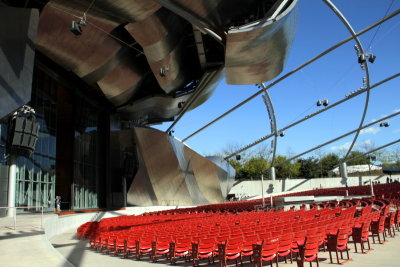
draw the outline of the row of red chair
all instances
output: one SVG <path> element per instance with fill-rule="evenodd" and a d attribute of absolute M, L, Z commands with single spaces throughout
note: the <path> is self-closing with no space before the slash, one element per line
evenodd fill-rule
<path fill-rule="evenodd" d="M 154 262 L 163 254 L 171 263 L 176 263 L 177 259 L 190 260 L 196 265 L 202 259 L 207 258 L 211 263 L 217 256 L 223 266 L 229 260 L 241 260 L 247 256 L 256 263 L 267 261 L 277 260 L 279 256 L 292 258 L 293 253 L 299 253 L 303 246 L 304 252 L 302 260 L 307 261 L 318 260 L 317 251 L 315 255 L 315 243 L 331 251 L 336 251 L 336 255 L 339 262 L 338 252 L 348 251 L 347 245 L 348 237 L 352 236 L 355 243 L 360 243 L 362 252 L 364 252 L 364 243 L 369 241 L 369 230 L 373 238 L 377 237 L 381 244 L 380 233 L 384 239 L 387 231 L 391 237 L 398 226 L 398 213 L 390 212 L 390 204 L 388 200 L 370 200 L 366 199 L 364 203 L 372 203 L 365 207 L 361 207 L 362 200 L 348 203 L 339 202 L 337 207 L 333 208 L 329 206 L 323 208 L 316 206 L 310 210 L 302 209 L 298 210 L 261 212 L 226 213 L 215 213 L 193 214 L 189 217 L 167 214 L 162 214 L 150 216 L 122 216 L 124 228 L 128 221 L 133 225 L 128 229 L 118 230 L 117 218 L 107 221 L 116 223 L 111 227 L 99 227 L 97 232 L 93 233 L 90 239 L 91 247 L 102 252 L 140 259 L 147 254 Z M 373 213 L 372 205 L 380 209 Z M 144 221 L 142 217 L 148 217 Z"/>

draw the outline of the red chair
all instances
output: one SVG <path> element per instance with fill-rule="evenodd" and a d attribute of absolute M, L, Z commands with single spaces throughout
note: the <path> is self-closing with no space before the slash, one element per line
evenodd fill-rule
<path fill-rule="evenodd" d="M 277 257 L 279 242 L 279 238 L 275 238 L 275 239 L 264 240 L 261 244 L 254 244 L 253 246 L 253 250 L 254 266 L 258 265 L 262 266 L 263 261 L 270 261 L 271 267 L 273 266 L 273 260 L 275 260 L 276 264 L 277 267 L 278 267 L 278 257 Z"/>
<path fill-rule="evenodd" d="M 168 261 L 169 257 L 169 251 L 171 239 L 170 237 L 159 237 L 154 241 L 152 241 L 152 261 L 155 262 L 157 261 L 157 255 L 164 255 Z"/>
<path fill-rule="evenodd" d="M 178 258 L 184 258 L 185 262 L 190 259 L 191 244 L 191 240 L 190 236 L 185 238 L 179 238 L 174 241 L 176 242 L 170 242 L 170 260 L 171 264 L 175 264 L 177 262 Z"/>
<path fill-rule="evenodd" d="M 242 253 L 241 251 L 242 256 L 249 256 L 250 263 L 251 261 L 252 263 L 253 248 L 253 244 L 256 244 L 259 239 L 258 239 L 257 235 L 250 235 L 245 237 L 242 247 Z"/>
<path fill-rule="evenodd" d="M 331 263 L 333 263 L 331 252 L 334 251 L 336 252 L 337 264 L 342 264 L 350 260 L 349 256 L 348 241 L 348 229 L 342 228 L 340 229 L 339 229 L 336 235 L 328 235 L 327 241 L 327 249 L 329 253 Z M 339 261 L 339 257 L 338 252 L 340 252 L 341 258 L 342 260 L 343 258 L 343 251 L 346 251 L 347 255 L 347 260 L 340 262 Z"/>
<path fill-rule="evenodd" d="M 127 236 L 124 236 L 120 235 L 116 237 L 114 247 L 114 255 L 117 256 L 119 252 L 123 252 L 125 255 L 125 248 L 126 244 Z"/>
<path fill-rule="evenodd" d="M 218 254 L 220 262 L 220 266 L 226 266 L 228 260 L 235 260 L 236 265 L 237 267 L 238 260 L 239 258 L 242 265 L 242 253 L 241 255 L 243 240 L 240 236 L 239 238 L 229 239 L 227 242 L 218 244 Z"/>
<path fill-rule="evenodd" d="M 304 245 L 305 241 L 306 233 L 306 231 L 302 230 L 298 231 L 295 231 L 293 236 L 292 243 L 292 254 L 295 253 L 298 255 L 299 255 L 299 245 Z"/>
<path fill-rule="evenodd" d="M 152 237 L 143 237 L 138 240 L 136 240 L 136 259 L 140 260 L 143 254 L 148 254 L 151 258 L 152 250 L 152 241 L 153 241 Z"/>
<path fill-rule="evenodd" d="M 130 253 L 136 252 L 136 240 L 137 240 L 141 237 L 132 236 L 128 236 L 127 240 L 125 242 L 125 246 L 124 257 L 127 258 L 129 257 Z"/>
<path fill-rule="evenodd" d="M 286 264 L 287 262 L 287 256 L 290 255 L 290 259 L 291 263 L 293 263 L 292 246 L 293 238 L 293 234 L 289 233 L 284 235 L 280 238 L 278 250 L 278 256 L 284 257 L 285 261 Z"/>
<path fill-rule="evenodd" d="M 361 227 L 354 227 L 352 230 L 352 238 L 354 243 L 355 249 L 356 254 L 357 252 L 357 243 L 360 243 L 362 253 L 367 253 L 368 252 L 372 249 L 370 248 L 369 235 L 369 230 L 371 222 L 369 219 L 366 219 L 361 225 Z M 364 251 L 364 242 L 367 242 L 368 244 L 368 250 L 365 252 Z"/>
<path fill-rule="evenodd" d="M 379 217 L 380 218 L 376 221 L 372 221 L 371 226 L 371 232 L 372 236 L 374 245 L 375 243 L 375 236 L 379 237 L 378 238 L 379 244 L 383 244 L 386 241 L 385 236 L 385 230 L 384 226 L 385 220 L 386 217 L 383 215 Z M 381 243 L 380 234 L 382 234 L 383 238 L 384 241 L 382 242 Z"/>
<path fill-rule="evenodd" d="M 389 235 L 392 237 L 396 236 L 395 235 L 395 218 L 396 214 L 393 212 L 389 212 L 386 218 L 385 219 L 384 227 L 388 234 Z"/>
<path fill-rule="evenodd" d="M 306 239 L 305 244 L 303 249 L 303 253 L 300 253 L 301 255 L 302 262 L 306 261 L 310 262 L 310 266 L 312 266 L 311 262 L 315 260 L 316 260 L 317 264 L 317 267 L 319 267 L 319 262 L 318 255 L 320 243 L 323 237 L 316 235 L 318 236 L 314 236 L 306 237 Z"/>
<path fill-rule="evenodd" d="M 205 238 L 198 241 L 200 242 L 197 243 L 192 243 L 192 252 L 193 264 L 194 266 L 198 266 L 200 260 L 204 258 L 207 258 L 209 263 L 213 262 L 214 264 L 215 248 L 215 239 L 213 238 Z"/>
<path fill-rule="evenodd" d="M 400 231 L 400 210 L 399 208 L 396 212 L 395 219 L 395 225 L 397 230 Z"/>

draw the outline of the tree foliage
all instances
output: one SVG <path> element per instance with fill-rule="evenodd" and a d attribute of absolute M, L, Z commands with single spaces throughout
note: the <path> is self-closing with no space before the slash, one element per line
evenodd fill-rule
<path fill-rule="evenodd" d="M 318 160 L 312 157 L 310 157 L 306 159 L 299 159 L 298 161 L 300 165 L 299 176 L 302 177 L 307 178 L 311 178 L 318 177 L 318 176 L 320 172 L 319 167 Z"/>
<path fill-rule="evenodd" d="M 289 162 L 281 163 L 287 160 L 286 156 L 278 155 L 275 160 L 275 164 L 276 164 L 282 163 L 281 165 L 280 165 L 276 167 L 275 168 L 276 177 L 281 178 L 290 178 L 299 176 L 301 164 L 297 161 L 293 162 L 287 161 Z"/>
<path fill-rule="evenodd" d="M 365 155 L 349 161 L 347 163 L 348 166 L 356 165 L 360 165 L 369 164 L 370 162 L 369 158 Z M 351 151 L 348 157 L 350 159 L 359 156 L 363 154 L 364 153 L 359 151 L 353 150 L 355 151 Z"/>
<path fill-rule="evenodd" d="M 335 168 L 335 167 L 339 165 L 340 161 L 339 155 L 332 153 L 326 155 L 320 159 L 319 163 L 321 167 L 321 172 L 320 176 L 325 177 L 329 176 L 328 175 L 328 172 Z"/>
<path fill-rule="evenodd" d="M 298 177 L 305 178 L 328 177 L 328 173 L 340 163 L 341 159 L 338 154 L 332 153 L 326 154 L 321 151 L 315 157 L 299 158 L 298 160 L 285 162 L 288 158 L 283 155 L 278 155 L 275 159 L 274 165 L 281 164 L 275 167 L 275 173 L 277 178 L 291 178 Z M 247 151 L 241 154 L 241 160 L 233 159 L 233 156 L 228 162 L 236 169 L 236 179 L 260 179 L 262 175 L 268 179 L 271 162 L 271 152 L 268 147 L 264 146 L 251 151 Z M 361 156 L 364 153 L 360 151 L 352 151 L 349 155 L 348 159 L 360 156 L 355 159 L 347 162 L 347 166 L 355 165 L 372 164 L 378 162 L 384 167 L 396 167 L 400 166 L 400 146 L 372 153 L 377 157 L 376 162 L 371 162 L 368 156 Z M 224 151 L 224 155 L 229 155 L 243 146 L 232 146 Z"/>

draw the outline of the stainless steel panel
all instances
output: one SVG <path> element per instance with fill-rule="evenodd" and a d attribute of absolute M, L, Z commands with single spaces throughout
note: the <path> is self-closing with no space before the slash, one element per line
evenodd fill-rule
<path fill-rule="evenodd" d="M 183 10 L 193 15 L 207 24 L 214 29 L 218 29 L 221 31 L 225 28 L 230 26 L 230 25 L 239 23 L 241 22 L 234 18 L 242 14 L 249 14 L 253 13 L 262 12 L 257 10 L 258 7 L 262 1 L 258 0 L 246 0 L 245 4 L 242 0 L 195 0 L 197 1 L 189 0 L 164 0 L 164 1 L 172 3 Z M 264 1 L 267 6 L 272 5 L 272 1 Z M 267 3 L 270 2 L 271 4 Z"/>
<path fill-rule="evenodd" d="M 199 188 L 205 198 L 211 203 L 216 203 L 223 202 L 225 199 L 222 193 L 218 175 L 218 167 L 210 161 L 197 153 L 186 146 L 185 149 L 185 153 L 191 163 L 194 175 Z"/>
<path fill-rule="evenodd" d="M 213 156 L 209 156 L 211 157 L 205 157 L 212 162 L 222 170 L 220 172 L 223 174 L 218 175 L 222 194 L 225 199 L 233 186 L 234 181 L 236 173 L 235 169 L 225 160 L 221 157 Z"/>
<path fill-rule="evenodd" d="M 120 134 L 125 136 L 125 138 L 119 138 L 122 150 L 125 143 L 130 144 L 133 142 L 126 139 L 128 133 L 134 136 L 137 147 L 139 162 L 139 169 L 132 183 L 129 188 L 127 199 L 129 204 L 142 206 L 149 205 L 197 205 L 221 202 L 225 200 L 227 192 L 231 189 L 226 186 L 227 179 L 232 179 L 224 169 L 215 164 L 211 161 L 201 156 L 173 137 L 169 136 L 163 132 L 149 128 L 136 128 L 133 130 L 126 130 L 112 134 L 115 136 Z M 223 184 L 221 187 L 221 180 Z"/>
<path fill-rule="evenodd" d="M 157 80 L 160 86 L 167 94 L 184 85 L 186 75 L 184 75 L 184 61 L 182 57 L 183 48 L 181 44 L 184 37 L 183 22 L 179 17 L 163 9 L 141 21 L 129 24 L 125 26 L 127 30 L 142 47 L 145 55 L 153 73 Z M 185 63 L 190 65 L 190 62 Z"/>
<path fill-rule="evenodd" d="M 113 17 L 115 17 L 128 22 L 140 21 L 145 19 L 162 7 L 153 0 L 102 0 L 94 2 L 94 7 L 99 9 Z M 85 0 L 85 2 L 88 2 L 86 6 L 88 6 L 92 0 Z"/>
<path fill-rule="evenodd" d="M 40 16 L 39 25 L 38 39 L 36 44 L 38 49 L 57 63 L 66 69 L 72 71 L 81 77 L 86 76 L 102 66 L 112 59 L 120 49 L 121 45 L 114 39 L 105 33 L 109 33 L 118 26 L 118 23 L 88 14 L 86 19 L 92 23 L 83 27 L 84 34 L 77 36 L 71 33 L 70 30 L 72 20 L 78 20 L 71 15 L 82 16 L 82 13 L 78 10 L 68 10 L 65 14 L 66 7 L 57 2 L 53 1 L 46 5 L 42 11 Z M 92 24 L 98 26 L 95 29 Z"/>
<path fill-rule="evenodd" d="M 102 0 L 96 1 L 86 0 L 78 1 L 50 0 L 43 9 L 40 18 L 37 48 L 47 56 L 64 68 L 75 73 L 90 85 L 97 84 L 107 98 L 116 106 L 121 106 L 134 99 L 132 105 L 117 109 L 124 118 L 144 121 L 149 123 L 170 120 L 180 112 L 178 104 L 187 100 L 191 91 L 184 87 L 191 82 L 208 77 L 211 68 L 223 60 L 221 44 L 226 45 L 225 58 L 227 81 L 233 84 L 249 84 L 258 83 L 274 78 L 282 69 L 293 34 L 295 19 L 293 10 L 298 0 L 291 0 L 291 6 L 273 22 L 269 23 L 265 17 L 275 0 L 248 0 L 245 4 L 240 0 L 146 0 Z M 221 38 L 218 43 L 205 39 L 196 29 L 194 38 L 190 36 L 197 25 L 204 25 Z M 209 82 L 200 85 L 208 87 L 190 108 L 194 108 L 206 101 L 216 86 L 218 77 Z M 77 21 L 86 12 L 88 24 L 82 27 L 84 34 L 77 36 L 70 33 L 71 20 Z M 126 50 L 131 51 L 132 56 L 123 56 Z M 199 30 L 206 34 L 211 32 L 200 27 Z M 155 76 L 143 79 L 144 74 Z M 181 97 L 172 97 L 177 91 Z M 159 84 L 153 83 L 154 77 Z M 198 56 L 190 54 L 197 52 Z M 148 63 L 144 63 L 144 56 Z M 159 85 L 163 91 L 159 91 Z"/>
<path fill-rule="evenodd" d="M 191 94 L 188 94 L 180 97 L 162 96 L 163 95 L 149 97 L 133 102 L 132 105 L 128 105 L 121 108 L 118 111 L 124 119 L 147 121 L 151 121 L 158 118 L 159 119 L 166 120 L 172 118 L 177 115 L 180 111 L 178 104 L 182 102 L 186 102 L 189 98 Z M 190 109 L 192 109 L 198 106 L 208 99 L 213 93 L 221 78 L 222 74 L 222 69 L 207 73 L 202 77 L 208 81 L 202 85 L 207 87 L 193 104 Z M 207 78 L 211 76 L 211 80 Z M 198 91 L 201 88 L 197 88 Z"/>
<path fill-rule="evenodd" d="M 138 66 L 133 57 L 128 55 L 122 58 L 121 61 L 100 80 L 97 83 L 104 94 L 108 99 L 112 103 L 116 106 L 124 104 L 132 98 L 138 90 L 144 75 L 144 70 Z"/>
<path fill-rule="evenodd" d="M 234 28 L 228 31 L 225 57 L 226 75 L 226 80 L 228 84 L 255 84 L 268 81 L 276 77 L 282 71 L 294 35 L 297 18 L 296 5 L 298 0 L 294 0 L 287 9 L 274 20 L 263 19 L 257 25 L 241 28 Z"/>
<path fill-rule="evenodd" d="M 178 140 L 174 136 L 170 136 L 170 140 L 171 144 L 179 163 L 180 168 L 184 176 L 184 180 L 187 186 L 189 193 L 194 205 L 204 205 L 210 202 L 204 197 L 202 192 L 200 189 L 193 171 L 192 164 L 185 151 L 185 144 Z"/>
<path fill-rule="evenodd" d="M 146 184 L 151 186 L 158 203 L 157 204 L 169 203 L 176 200 L 179 200 L 179 205 L 192 205 L 192 203 L 182 172 L 180 171 L 179 164 L 169 141 L 168 135 L 160 131 L 147 128 L 134 128 L 136 145 L 139 153 L 138 153 L 143 161 L 143 163 L 139 167 L 144 169 L 147 175 L 147 178 L 150 183 L 146 183 Z M 134 196 L 128 196 L 128 204 L 141 205 L 137 199 L 133 202 L 135 193 L 138 192 L 149 190 L 149 188 L 143 188 L 138 186 L 145 183 L 138 181 L 131 186 L 137 185 L 137 187 L 128 190 Z M 142 178 L 146 178 L 143 176 L 136 176 L 134 180 Z"/>

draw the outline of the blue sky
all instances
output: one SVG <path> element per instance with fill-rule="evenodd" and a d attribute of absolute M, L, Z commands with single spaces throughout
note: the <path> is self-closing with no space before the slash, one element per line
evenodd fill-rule
<path fill-rule="evenodd" d="M 315 104 L 318 99 L 327 99 L 332 103 L 344 98 L 346 94 L 361 88 L 364 74 L 358 63 L 354 47 L 354 40 L 350 42 L 273 87 L 269 91 L 276 113 L 278 129 L 320 109 Z M 200 154 L 209 155 L 221 152 L 229 146 L 244 146 L 270 133 L 268 114 L 260 95 L 248 103 L 202 132 L 188 140 L 187 144 Z M 341 22 L 321 0 L 300 0 L 298 6 L 298 29 L 285 68 L 278 78 L 350 35 Z M 278 139 L 278 154 L 297 154 L 302 152 L 354 129 L 359 125 L 365 101 L 364 93 L 285 132 L 285 136 Z M 185 115 L 174 128 L 176 137 L 182 139 L 253 94 L 259 90 L 254 85 L 242 86 L 228 85 L 222 80 L 211 98 L 201 106 Z M 369 64 L 371 85 L 400 71 L 400 54 L 398 50 L 400 43 L 400 14 L 381 26 L 374 39 L 369 51 L 377 56 L 375 64 Z M 392 0 L 334 0 L 333 2 L 347 18 L 357 32 L 383 17 Z M 366 124 L 400 109 L 400 77 L 370 91 L 371 97 L 365 123 Z M 364 144 L 376 147 L 398 139 L 400 135 L 400 115 L 389 120 L 390 128 L 381 128 L 377 125 L 366 130 L 358 139 L 357 146 L 361 151 Z M 352 135 L 323 148 L 320 152 L 327 153 L 332 152 L 343 153 L 344 149 L 353 139 Z M 362 45 L 367 49 L 377 28 L 361 36 Z M 394 0 L 388 14 L 400 8 L 400 0 Z M 155 127 L 164 131 L 171 123 L 165 123 Z M 262 144 L 269 146 L 269 139 Z"/>

